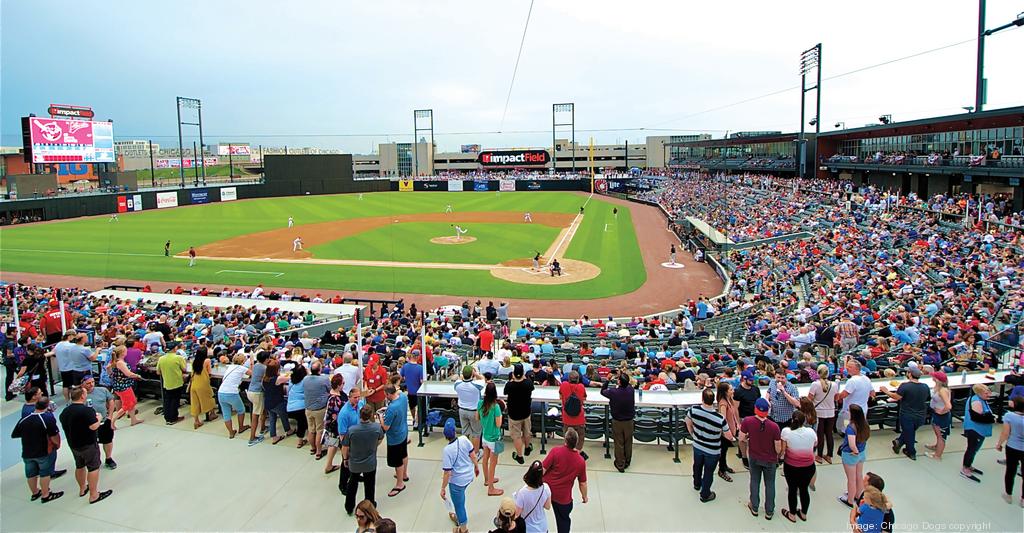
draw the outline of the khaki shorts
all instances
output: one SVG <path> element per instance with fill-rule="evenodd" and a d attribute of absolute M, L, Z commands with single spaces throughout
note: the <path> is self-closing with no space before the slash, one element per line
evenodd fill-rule
<path fill-rule="evenodd" d="M 510 435 L 513 439 L 520 439 L 531 434 L 531 418 L 529 417 L 522 420 L 517 420 L 509 419 L 508 424 Z"/>
<path fill-rule="evenodd" d="M 307 422 L 308 430 L 315 433 L 318 433 L 324 429 L 324 421 L 326 408 L 316 410 L 305 409 L 305 414 Z"/>
<path fill-rule="evenodd" d="M 246 395 L 252 406 L 252 414 L 256 416 L 262 415 L 264 412 L 264 392 L 254 392 L 246 390 Z"/>

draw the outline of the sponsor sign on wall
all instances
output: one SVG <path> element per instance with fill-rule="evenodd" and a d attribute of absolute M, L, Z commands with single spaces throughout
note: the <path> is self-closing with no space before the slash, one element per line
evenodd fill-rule
<path fill-rule="evenodd" d="M 488 191 L 488 180 L 474 180 L 474 191 L 481 192 Z"/>
<path fill-rule="evenodd" d="M 220 189 L 220 197 L 222 202 L 227 201 L 233 201 L 237 199 L 237 187 L 225 187 Z"/>
<path fill-rule="evenodd" d="M 501 179 L 499 185 L 499 191 L 515 191 L 515 180 Z"/>
<path fill-rule="evenodd" d="M 529 181 L 526 185 L 527 190 L 541 190 L 542 186 L 540 182 L 536 181 Z"/>
<path fill-rule="evenodd" d="M 463 180 L 448 180 L 447 185 L 448 191 L 458 192 L 464 190 L 463 185 Z"/>
<path fill-rule="evenodd" d="M 414 181 L 410 179 L 403 179 L 399 181 L 399 192 L 408 192 L 413 191 L 414 187 Z"/>
<path fill-rule="evenodd" d="M 180 168 L 183 162 L 185 168 L 192 168 L 193 164 L 193 159 L 187 157 L 183 160 L 176 158 L 159 158 L 154 160 L 155 168 Z M 205 157 L 203 165 L 207 167 L 217 165 L 219 161 L 217 157 Z"/>
<path fill-rule="evenodd" d="M 142 196 L 137 194 L 136 195 L 127 196 L 127 207 L 129 211 L 142 211 Z"/>
<path fill-rule="evenodd" d="M 594 188 L 595 192 L 599 193 L 604 194 L 608 192 L 608 183 L 606 179 L 595 179 L 594 184 Z"/>
<path fill-rule="evenodd" d="M 202 204 L 209 203 L 209 191 L 205 189 L 201 189 L 197 190 L 190 190 L 190 200 L 191 204 Z"/>
<path fill-rule="evenodd" d="M 128 211 L 128 198 L 125 196 L 117 196 L 117 213 L 124 213 Z"/>
<path fill-rule="evenodd" d="M 438 191 L 442 190 L 443 186 L 443 182 L 437 181 L 420 181 L 419 184 L 422 191 Z"/>
<path fill-rule="evenodd" d="M 249 145 L 233 145 L 218 145 L 218 155 L 225 156 L 230 155 L 234 156 L 243 155 L 251 155 L 251 150 Z"/>
<path fill-rule="evenodd" d="M 484 151 L 479 154 L 478 159 L 481 165 L 485 167 L 509 167 L 542 166 L 550 162 L 549 153 L 545 150 L 509 150 L 507 151 Z"/>
<path fill-rule="evenodd" d="M 160 192 L 156 193 L 156 201 L 158 209 L 165 208 L 178 207 L 177 192 L 172 191 L 170 192 Z"/>

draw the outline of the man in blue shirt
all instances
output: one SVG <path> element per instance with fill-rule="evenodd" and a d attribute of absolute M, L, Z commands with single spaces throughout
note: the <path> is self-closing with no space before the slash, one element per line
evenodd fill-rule
<path fill-rule="evenodd" d="M 416 425 L 416 409 L 418 400 L 417 393 L 423 381 L 423 368 L 421 365 L 420 350 L 413 350 L 407 363 L 403 365 L 399 373 L 405 384 L 407 391 L 407 401 L 412 418 L 414 422 L 414 428 Z"/>
<path fill-rule="evenodd" d="M 342 408 L 338 415 L 338 435 L 341 440 L 342 466 L 340 470 L 339 489 L 344 495 L 346 493 L 348 481 L 351 474 L 349 468 L 349 445 L 347 440 L 347 436 L 349 428 L 359 424 L 359 411 L 365 404 L 365 400 L 361 400 L 361 390 L 357 385 L 349 391 L 348 401 Z"/>
<path fill-rule="evenodd" d="M 389 492 L 388 497 L 394 497 L 405 489 L 405 485 L 408 463 L 408 428 L 407 424 L 408 404 L 408 397 L 393 385 L 387 385 L 385 390 L 389 403 L 383 418 L 382 428 L 385 432 L 387 448 L 387 465 L 396 469 L 396 486 Z"/>

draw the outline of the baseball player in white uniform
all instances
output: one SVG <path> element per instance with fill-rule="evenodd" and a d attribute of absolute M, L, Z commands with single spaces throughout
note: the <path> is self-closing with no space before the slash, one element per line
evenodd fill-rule
<path fill-rule="evenodd" d="M 293 240 L 293 252 L 300 251 L 303 249 L 303 245 L 304 243 L 301 237 L 298 237 Z"/>
<path fill-rule="evenodd" d="M 451 213 L 453 212 L 453 208 L 452 204 L 447 204 L 445 209 L 445 213 Z"/>
<path fill-rule="evenodd" d="M 294 225 L 294 221 L 292 217 L 288 217 L 288 228 L 292 228 Z"/>
<path fill-rule="evenodd" d="M 532 217 L 530 212 L 525 212 L 524 215 L 524 222 L 529 223 L 533 222 L 532 221 Z"/>
<path fill-rule="evenodd" d="M 469 231 L 467 230 L 469 229 L 465 229 L 458 225 L 454 225 L 455 230 L 455 234 L 456 240 L 461 240 L 461 236 Z"/>

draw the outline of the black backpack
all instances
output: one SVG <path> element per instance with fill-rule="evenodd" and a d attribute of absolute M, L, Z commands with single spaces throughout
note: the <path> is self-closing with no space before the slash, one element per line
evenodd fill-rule
<path fill-rule="evenodd" d="M 578 396 L 574 394 L 570 393 L 565 402 L 565 413 L 570 416 L 574 417 L 580 415 L 582 411 L 582 403 Z"/>

